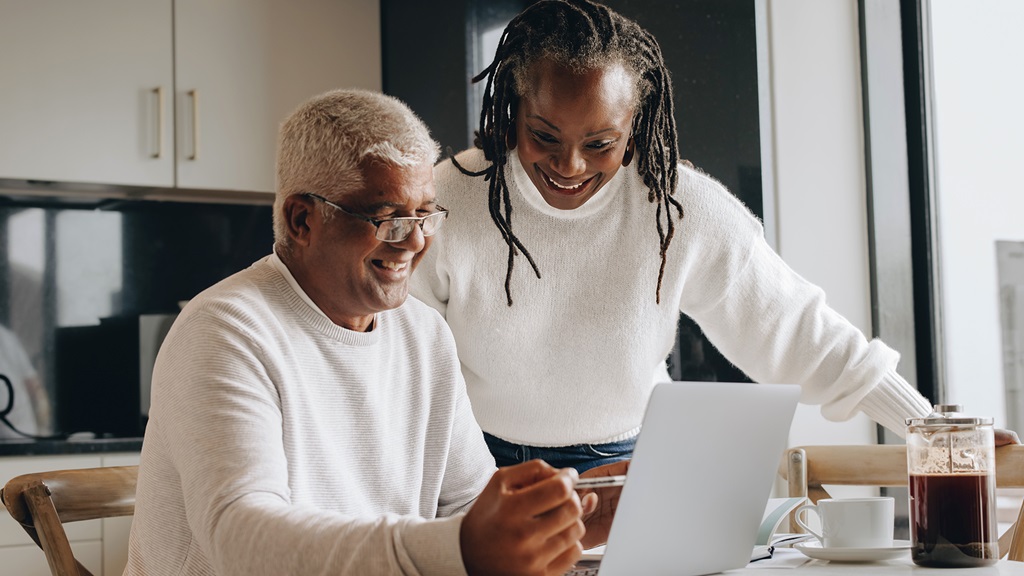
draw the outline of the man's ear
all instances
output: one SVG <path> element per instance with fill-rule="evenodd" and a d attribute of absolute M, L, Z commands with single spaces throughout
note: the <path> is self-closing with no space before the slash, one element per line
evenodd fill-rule
<path fill-rule="evenodd" d="M 310 219 L 313 217 L 314 203 L 313 199 L 301 194 L 293 194 L 285 199 L 282 207 L 288 236 L 294 246 L 308 246 L 311 241 Z"/>

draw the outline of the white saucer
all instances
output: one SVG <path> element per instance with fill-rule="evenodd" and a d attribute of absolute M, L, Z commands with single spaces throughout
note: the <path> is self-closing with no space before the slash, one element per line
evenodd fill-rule
<path fill-rule="evenodd" d="M 870 562 L 894 559 L 906 555 L 911 546 L 908 540 L 894 540 L 892 547 L 868 548 L 827 548 L 822 546 L 820 542 L 815 540 L 796 543 L 792 547 L 809 557 L 815 559 L 839 562 Z"/>

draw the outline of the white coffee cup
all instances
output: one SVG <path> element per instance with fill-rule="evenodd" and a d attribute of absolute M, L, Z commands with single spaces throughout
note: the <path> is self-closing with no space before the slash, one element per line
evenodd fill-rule
<path fill-rule="evenodd" d="M 795 519 L 799 525 L 817 538 L 824 548 L 888 548 L 893 545 L 894 499 L 890 497 L 866 497 L 862 498 L 820 499 L 816 504 L 807 504 L 798 508 L 795 513 Z M 812 511 L 816 512 L 821 521 L 821 533 L 816 532 L 803 519 L 803 513 Z"/>

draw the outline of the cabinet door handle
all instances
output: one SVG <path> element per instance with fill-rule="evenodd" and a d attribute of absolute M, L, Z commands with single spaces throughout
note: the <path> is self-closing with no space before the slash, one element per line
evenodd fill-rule
<path fill-rule="evenodd" d="M 156 144 L 155 151 L 151 154 L 151 158 L 158 159 L 162 157 L 162 145 L 164 136 L 163 132 L 164 126 L 164 91 L 162 86 L 158 86 L 151 91 L 156 97 L 156 106 L 157 110 L 156 119 Z"/>
<path fill-rule="evenodd" d="M 194 89 L 187 92 L 191 99 L 192 107 L 192 146 L 191 155 L 187 158 L 190 160 L 197 160 L 199 155 L 199 136 L 198 132 L 199 120 L 199 102 L 198 91 Z"/>

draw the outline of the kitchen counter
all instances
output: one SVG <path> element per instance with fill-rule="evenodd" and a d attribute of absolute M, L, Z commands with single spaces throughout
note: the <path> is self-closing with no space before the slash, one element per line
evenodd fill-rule
<path fill-rule="evenodd" d="M 142 438 L 104 438 L 96 439 L 82 438 L 84 439 L 60 440 L 0 440 L 0 457 L 9 456 L 26 456 L 126 452 L 140 452 L 142 445 Z"/>

